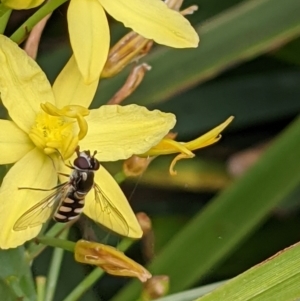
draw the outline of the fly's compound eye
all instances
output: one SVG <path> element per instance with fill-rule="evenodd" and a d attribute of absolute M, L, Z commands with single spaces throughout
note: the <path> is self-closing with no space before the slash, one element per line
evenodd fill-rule
<path fill-rule="evenodd" d="M 89 169 L 91 168 L 90 163 L 86 158 L 82 157 L 79 157 L 74 160 L 74 166 L 75 166 L 80 169 Z"/>
<path fill-rule="evenodd" d="M 98 170 L 100 168 L 100 164 L 98 160 L 95 158 L 91 158 L 91 163 L 90 161 L 91 165 L 91 169 L 94 170 Z"/>

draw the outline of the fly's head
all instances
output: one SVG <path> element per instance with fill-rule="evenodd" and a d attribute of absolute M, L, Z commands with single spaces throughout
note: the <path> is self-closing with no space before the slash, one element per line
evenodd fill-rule
<path fill-rule="evenodd" d="M 80 152 L 79 147 L 76 149 L 77 157 L 76 159 L 75 159 L 73 164 L 76 169 L 81 170 L 86 170 L 95 171 L 99 169 L 100 167 L 100 163 L 95 157 L 95 156 L 97 153 L 97 151 L 93 151 L 95 152 L 91 155 L 91 151 L 87 150 Z"/>

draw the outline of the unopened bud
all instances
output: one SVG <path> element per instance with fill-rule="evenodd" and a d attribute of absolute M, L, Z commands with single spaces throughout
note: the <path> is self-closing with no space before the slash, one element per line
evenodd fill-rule
<path fill-rule="evenodd" d="M 191 15 L 196 11 L 198 10 L 198 6 L 197 5 L 193 5 L 185 9 L 180 12 L 183 16 L 190 15 Z"/>
<path fill-rule="evenodd" d="M 137 66 L 133 68 L 128 77 L 125 83 L 113 97 L 109 100 L 107 104 L 119 104 L 126 98 L 132 94 L 140 84 L 142 81 L 146 72 L 150 70 L 151 70 L 151 66 L 145 63 L 142 64 Z"/>
<path fill-rule="evenodd" d="M 155 238 L 154 233 L 152 229 L 152 224 L 151 220 L 148 215 L 143 212 L 140 212 L 136 214 L 136 216 L 141 227 L 143 231 L 143 235 L 141 243 L 142 247 L 142 253 L 144 258 L 147 262 L 152 260 L 155 254 L 155 248 L 154 250 L 155 242 Z"/>
<path fill-rule="evenodd" d="M 110 49 L 107 60 L 101 75 L 102 78 L 106 78 L 114 76 L 123 70 L 123 68 L 132 62 L 138 60 L 149 52 L 153 44 L 153 41 L 145 38 L 132 31 L 126 35 L 120 40 Z"/>
<path fill-rule="evenodd" d="M 165 0 L 166 5 L 170 8 L 174 10 L 179 11 L 183 3 L 183 0 Z"/>
<path fill-rule="evenodd" d="M 88 264 L 95 265 L 101 268 L 110 274 L 118 276 L 136 277 L 143 283 L 153 276 L 145 268 L 128 257 L 122 252 L 111 246 L 106 245 L 102 244 L 83 240 L 79 240 L 75 246 L 75 260 L 82 263 Z"/>
<path fill-rule="evenodd" d="M 133 156 L 124 161 L 123 166 L 123 170 L 124 174 L 128 177 L 137 177 L 144 173 L 148 167 L 149 165 L 156 157 L 155 155 L 153 156 L 142 157 L 142 156 L 133 155 Z M 169 139 L 173 140 L 177 137 L 177 133 L 170 132 L 163 138 L 165 139 Z"/>
<path fill-rule="evenodd" d="M 143 212 L 140 212 L 136 214 L 137 219 L 143 231 L 143 234 L 146 235 L 152 230 L 152 224 L 151 220 L 147 214 Z"/>
<path fill-rule="evenodd" d="M 153 277 L 145 283 L 144 288 L 142 292 L 142 297 L 140 298 L 144 301 L 148 301 L 157 299 L 164 296 L 168 293 L 169 289 L 169 277 L 165 275 L 160 275 L 162 276 L 155 276 Z"/>
<path fill-rule="evenodd" d="M 183 0 L 165 0 L 165 2 L 169 8 L 173 9 L 174 10 L 178 11 L 184 16 L 193 14 L 194 12 L 198 10 L 198 6 L 197 5 L 193 5 L 189 7 L 188 7 L 181 11 L 180 10 L 181 6 L 182 6 Z"/>
<path fill-rule="evenodd" d="M 144 173 L 148 166 L 152 161 L 155 157 L 150 157 L 144 158 L 134 155 L 128 159 L 124 161 L 123 166 L 123 171 L 127 177 L 136 177 Z"/>

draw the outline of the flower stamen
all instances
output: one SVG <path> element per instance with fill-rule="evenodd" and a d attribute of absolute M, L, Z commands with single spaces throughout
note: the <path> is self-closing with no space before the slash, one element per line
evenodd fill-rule
<path fill-rule="evenodd" d="M 41 104 L 42 111 L 36 115 L 35 124 L 30 131 L 29 136 L 36 146 L 44 151 L 45 155 L 50 155 L 59 151 L 63 157 L 65 159 L 69 158 L 74 152 L 78 144 L 79 140 L 83 139 L 86 135 L 88 130 L 88 126 L 84 116 L 89 115 L 89 110 L 83 107 L 74 105 L 63 107 L 65 108 L 59 109 L 50 103 Z"/>

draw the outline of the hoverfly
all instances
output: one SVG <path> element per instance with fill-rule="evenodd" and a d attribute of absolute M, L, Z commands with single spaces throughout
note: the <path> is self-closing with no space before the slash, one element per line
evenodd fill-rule
<path fill-rule="evenodd" d="M 66 165 L 73 170 L 68 181 L 55 187 L 53 192 L 21 215 L 14 225 L 14 230 L 17 231 L 25 230 L 32 227 L 38 226 L 44 223 L 52 216 L 56 222 L 66 223 L 74 219 L 78 218 L 82 211 L 85 210 L 88 216 L 105 227 L 113 231 L 122 235 L 137 238 L 141 237 L 142 233 L 135 230 L 137 221 L 128 203 L 126 198 L 118 185 L 106 170 L 101 166 L 99 162 L 95 157 L 96 151 L 91 155 L 90 151 L 84 151 L 80 152 L 78 147 L 76 151 L 77 156 L 72 165 Z M 96 172 L 100 173 L 101 179 L 107 188 L 103 189 L 94 180 Z M 94 200 L 86 205 L 86 196 L 93 188 L 94 192 Z M 43 189 L 26 188 L 25 189 L 41 190 Z M 119 205 L 119 210 L 116 206 L 115 203 Z M 127 219 L 123 218 L 126 214 Z"/>

